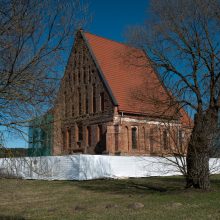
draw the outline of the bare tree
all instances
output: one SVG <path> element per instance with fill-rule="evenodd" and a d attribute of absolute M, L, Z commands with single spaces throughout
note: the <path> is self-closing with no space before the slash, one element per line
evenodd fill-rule
<path fill-rule="evenodd" d="M 178 104 L 179 109 L 187 107 L 194 113 L 194 124 L 187 150 L 186 162 L 187 164 L 187 171 L 186 175 L 187 187 L 192 187 L 206 189 L 210 189 L 209 170 L 209 159 L 213 152 L 213 149 L 219 148 L 220 143 L 216 140 L 219 134 L 219 128 L 217 124 L 220 104 L 220 46 L 219 42 L 220 32 L 220 1 L 216 0 L 156 0 L 151 2 L 149 11 L 150 17 L 144 25 L 129 28 L 127 34 L 129 42 L 145 50 L 149 57 L 149 65 L 154 67 L 160 75 L 161 79 Z"/>
<path fill-rule="evenodd" d="M 59 87 L 59 83 L 73 41 L 74 31 L 85 24 L 87 13 L 87 6 L 82 4 L 80 0 L 68 0 L 64 1 L 58 0 L 2 0 L 0 3 L 0 127 L 5 130 L 17 132 L 24 137 L 27 135 L 24 129 L 32 118 L 46 113 L 53 105 L 53 100 Z"/>

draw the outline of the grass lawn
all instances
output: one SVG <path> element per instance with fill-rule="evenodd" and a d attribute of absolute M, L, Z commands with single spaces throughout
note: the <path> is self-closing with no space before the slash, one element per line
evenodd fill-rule
<path fill-rule="evenodd" d="M 75 181 L 44 181 L 5 179 L 0 179 L 0 219 L 57 219 L 61 220 L 70 219 L 98 219 L 103 220 L 107 219 L 122 220 L 132 219 L 136 220 L 143 219 L 148 220 L 175 219 L 185 219 L 189 220 L 204 219 L 220 219 L 220 175 L 216 175 L 212 177 L 212 189 L 209 193 L 191 189 L 187 190 L 184 189 L 184 179 L 181 177 L 160 177 L 122 180 L 99 180 L 79 182 Z M 135 209 L 132 204 L 137 202 L 144 204 L 143 208 Z"/>

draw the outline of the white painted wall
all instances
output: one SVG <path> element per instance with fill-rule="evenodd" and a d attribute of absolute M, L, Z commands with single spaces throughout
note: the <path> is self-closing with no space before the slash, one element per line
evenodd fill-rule
<path fill-rule="evenodd" d="M 68 156 L 63 156 L 31 157 L 4 159 L 0 159 L 0 172 L 23 178 L 24 179 L 33 179 L 56 180 L 86 180 L 104 178 L 121 178 L 138 177 L 161 176 L 181 175 L 177 167 L 172 164 L 165 158 L 155 157 L 129 156 L 115 156 L 93 155 L 70 155 Z M 212 173 L 220 173 L 220 159 L 211 158 L 210 161 L 210 169 Z M 168 159 L 175 160 L 175 158 L 169 157 Z"/>

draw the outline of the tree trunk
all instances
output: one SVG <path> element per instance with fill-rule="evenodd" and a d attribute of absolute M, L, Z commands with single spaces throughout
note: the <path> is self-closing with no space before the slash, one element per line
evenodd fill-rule
<path fill-rule="evenodd" d="M 198 151 L 199 145 L 195 146 L 190 143 L 191 147 L 190 145 L 188 149 L 187 160 L 187 171 L 186 186 L 187 188 L 192 187 L 207 190 L 210 188 L 209 171 L 209 153 L 207 152 L 201 152 L 199 149 Z"/>
<path fill-rule="evenodd" d="M 212 151 L 214 147 L 213 145 L 215 133 L 217 117 L 216 119 L 216 110 L 210 109 L 202 114 L 198 114 L 196 115 L 190 141 L 188 146 L 187 157 L 186 156 L 187 167 L 186 188 L 192 187 L 207 190 L 210 188 L 209 169 L 209 159 Z"/>

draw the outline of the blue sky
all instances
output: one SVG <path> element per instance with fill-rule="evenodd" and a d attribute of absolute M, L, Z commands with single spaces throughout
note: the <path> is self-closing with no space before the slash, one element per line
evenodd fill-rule
<path fill-rule="evenodd" d="M 118 41 L 122 42 L 125 40 L 123 34 L 127 26 L 140 24 L 144 22 L 147 14 L 146 12 L 148 4 L 148 0 L 95 0 L 91 0 L 90 5 L 90 11 L 93 16 L 93 22 L 88 26 L 87 30 L 95 34 Z"/>
<path fill-rule="evenodd" d="M 133 25 L 142 24 L 147 16 L 148 0 L 90 0 L 89 6 L 89 10 L 92 15 L 92 21 L 86 26 L 85 30 L 97 35 L 121 42 L 125 42 L 124 35 L 123 37 L 126 27 Z M 18 137 L 14 136 L 10 136 L 6 135 L 5 138 L 5 143 L 7 147 L 28 147 L 28 144 L 23 140 Z"/>

